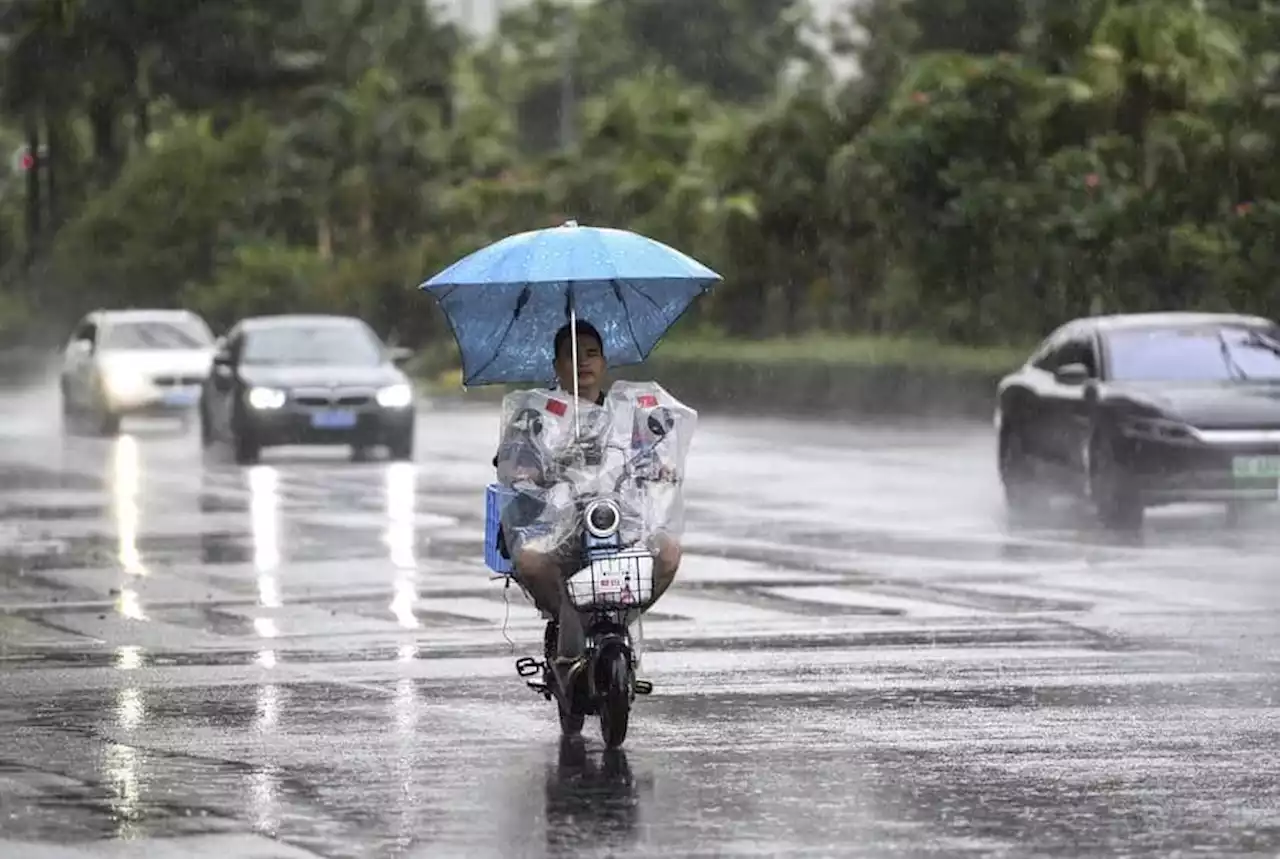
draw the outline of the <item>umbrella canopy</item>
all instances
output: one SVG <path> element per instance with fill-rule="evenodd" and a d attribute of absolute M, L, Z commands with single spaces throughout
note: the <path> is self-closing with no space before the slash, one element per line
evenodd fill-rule
<path fill-rule="evenodd" d="M 463 358 L 463 385 L 541 382 L 554 378 L 553 335 L 572 319 L 589 322 L 601 333 L 605 355 L 610 367 L 641 363 L 690 304 L 721 278 L 717 273 L 677 250 L 640 234 L 612 228 L 582 227 L 571 221 L 560 227 L 516 234 L 474 252 L 425 282 L 421 288 L 434 296 L 447 316 Z"/>

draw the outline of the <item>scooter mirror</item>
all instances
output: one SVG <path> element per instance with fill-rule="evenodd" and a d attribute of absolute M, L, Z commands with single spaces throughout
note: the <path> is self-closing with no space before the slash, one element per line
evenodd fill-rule
<path fill-rule="evenodd" d="M 541 435 L 543 427 L 541 416 L 537 410 L 526 408 L 517 413 L 510 422 L 509 426 L 517 431 L 534 435 Z"/>
<path fill-rule="evenodd" d="M 665 407 L 651 411 L 647 419 L 647 427 L 650 433 L 658 438 L 665 437 L 674 426 L 674 417 L 669 409 Z"/>

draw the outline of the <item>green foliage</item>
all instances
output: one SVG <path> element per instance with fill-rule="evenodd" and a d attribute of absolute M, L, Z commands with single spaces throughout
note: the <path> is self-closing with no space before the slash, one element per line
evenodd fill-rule
<path fill-rule="evenodd" d="M 222 253 L 236 245 L 235 223 L 244 220 L 256 166 L 260 165 L 264 130 L 260 123 L 247 123 L 225 138 L 214 138 L 203 123 L 177 129 L 150 153 L 132 161 L 121 176 L 106 192 L 93 198 L 59 236 L 52 253 L 55 280 L 68 285 L 66 310 L 79 312 L 98 305 L 175 306 L 187 284 L 204 282 L 213 276 Z"/>
<path fill-rule="evenodd" d="M 758 341 L 745 341 L 734 338 L 694 336 L 676 339 L 660 344 L 653 355 L 657 361 L 678 361 L 702 364 L 754 364 L 770 366 L 823 364 L 839 367 L 865 367 L 892 366 L 936 368 L 945 367 L 960 371 L 1003 373 L 1022 363 L 1026 355 L 1026 346 L 977 348 L 944 343 L 922 338 L 897 337 L 837 336 L 816 334 L 795 338 L 774 338 Z"/>
<path fill-rule="evenodd" d="M 432 302 L 413 287 L 457 258 L 504 235 L 566 220 L 631 227 L 678 246 L 722 272 L 726 281 L 691 313 L 661 355 L 684 365 L 833 368 L 854 362 L 962 366 L 985 373 L 1065 318 L 1089 312 L 1202 307 L 1280 314 L 1280 251 L 1280 13 L 1257 0 L 870 0 L 847 8 L 858 29 L 837 30 L 831 44 L 864 74 L 838 84 L 804 44 L 803 4 L 789 0 L 598 0 L 590 5 L 544 0 L 512 5 L 495 39 L 479 44 L 434 17 L 428 4 L 359 0 L 329 2 L 16 0 L 0 8 L 0 143 L 47 145 L 50 155 L 35 178 L 12 177 L 0 195 L 0 255 L 12 306 L 73 313 L 92 305 L 188 303 L 223 325 L 241 314 L 310 309 L 352 312 L 430 354 L 433 373 L 449 361 L 446 331 Z M 991 346 L 952 352 L 938 343 Z M 709 330 L 738 341 L 707 340 Z"/>

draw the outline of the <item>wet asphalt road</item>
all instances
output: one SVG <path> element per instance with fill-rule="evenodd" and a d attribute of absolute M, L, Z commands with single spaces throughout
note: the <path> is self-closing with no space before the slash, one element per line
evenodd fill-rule
<path fill-rule="evenodd" d="M 424 404 L 416 464 L 351 463 L 341 451 L 274 450 L 250 470 L 201 453 L 197 439 L 162 423 L 126 425 L 120 439 L 62 438 L 49 386 L 0 392 L 0 855 L 20 857 L 694 856 L 753 855 L 870 856 L 1278 856 L 1280 839 L 1280 508 L 1230 531 L 1217 509 L 1157 512 L 1142 543 L 1120 545 L 1085 527 L 1070 509 L 1038 531 L 1005 527 L 987 426 L 860 428 L 704 419 L 690 463 L 688 549 L 679 582 L 644 625 L 644 671 L 656 693 L 639 701 L 624 755 L 603 755 L 592 723 L 584 746 L 561 747 L 551 706 L 522 687 L 512 659 L 535 652 L 541 625 L 523 598 L 491 582 L 481 564 L 482 494 L 497 429 L 494 409 Z"/>

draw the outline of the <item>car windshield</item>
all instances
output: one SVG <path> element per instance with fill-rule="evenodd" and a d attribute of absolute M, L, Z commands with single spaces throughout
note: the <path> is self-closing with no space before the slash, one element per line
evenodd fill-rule
<path fill-rule="evenodd" d="M 246 337 L 241 360 L 244 364 L 275 365 L 376 366 L 383 361 L 382 349 L 371 334 L 358 326 L 334 325 L 276 327 L 250 332 Z"/>
<path fill-rule="evenodd" d="M 177 321 L 142 320 L 114 322 L 104 327 L 101 344 L 104 349 L 127 350 L 184 350 L 208 348 L 214 340 L 208 328 L 198 321 Z"/>
<path fill-rule="evenodd" d="M 1111 378 L 1118 381 L 1218 382 L 1255 380 L 1280 381 L 1280 343 L 1275 332 L 1243 327 L 1199 327 L 1188 329 L 1159 329 L 1116 332 L 1107 336 L 1107 348 Z"/>

